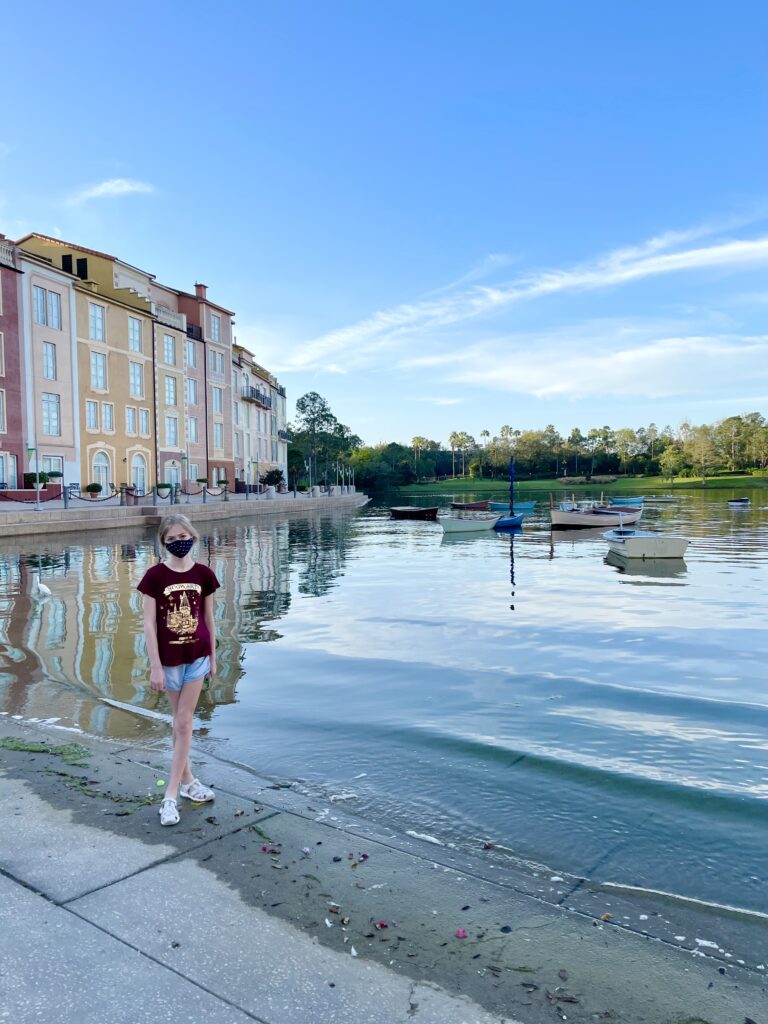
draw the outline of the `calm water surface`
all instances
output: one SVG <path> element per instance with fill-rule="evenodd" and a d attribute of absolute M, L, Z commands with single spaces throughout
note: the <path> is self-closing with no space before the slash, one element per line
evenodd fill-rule
<path fill-rule="evenodd" d="M 671 504 L 647 505 L 644 525 L 683 532 L 693 539 L 685 562 L 645 563 L 627 571 L 607 563 L 603 538 L 568 533 L 552 539 L 543 511 L 527 519 L 522 533 L 444 540 L 436 524 L 390 521 L 384 508 L 211 528 L 200 553 L 224 583 L 218 607 L 221 674 L 203 699 L 197 741 L 218 756 L 247 763 L 268 776 L 298 780 L 305 792 L 377 821 L 469 850 L 488 840 L 516 859 L 602 882 L 617 882 L 767 912 L 764 878 L 768 831 L 768 704 L 765 670 L 768 542 L 768 493 L 744 512 L 727 510 L 728 492 L 691 492 Z M 138 531 L 85 544 L 63 540 L 8 542 L 0 558 L 0 711 L 131 740 L 166 739 L 166 725 L 110 707 L 100 696 L 163 712 L 167 706 L 149 691 L 136 582 L 156 557 L 152 535 Z M 34 566 L 55 596 L 39 605 L 31 597 Z"/>

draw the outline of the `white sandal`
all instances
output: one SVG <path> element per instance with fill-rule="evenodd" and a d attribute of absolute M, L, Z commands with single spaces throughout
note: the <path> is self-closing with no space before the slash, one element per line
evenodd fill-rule
<path fill-rule="evenodd" d="M 166 797 L 163 800 L 159 810 L 161 826 L 170 826 L 178 824 L 180 820 L 176 801 L 172 798 Z"/>
<path fill-rule="evenodd" d="M 197 778 L 193 778 L 188 784 L 182 784 L 179 790 L 180 796 L 199 803 L 212 802 L 215 798 L 215 794 L 213 790 L 200 782 Z"/>

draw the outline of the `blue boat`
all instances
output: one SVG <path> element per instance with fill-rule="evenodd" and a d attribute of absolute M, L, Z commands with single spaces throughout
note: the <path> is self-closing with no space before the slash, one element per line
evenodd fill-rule
<path fill-rule="evenodd" d="M 643 505 L 644 500 L 644 496 L 636 497 L 621 497 L 611 496 L 610 501 L 612 505 L 624 505 L 637 507 Z"/>
<path fill-rule="evenodd" d="M 495 530 L 515 529 L 521 526 L 525 515 L 521 514 L 500 516 L 494 525 Z"/>
<path fill-rule="evenodd" d="M 514 510 L 519 511 L 528 512 L 533 510 L 536 507 L 537 501 L 522 501 L 514 500 Z M 509 509 L 509 502 L 499 502 L 489 501 L 489 509 L 497 511 Z"/>

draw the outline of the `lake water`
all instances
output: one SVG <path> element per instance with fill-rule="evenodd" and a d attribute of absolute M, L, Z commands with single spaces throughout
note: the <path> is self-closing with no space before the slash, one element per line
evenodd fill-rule
<path fill-rule="evenodd" d="M 269 777 L 294 780 L 310 796 L 376 821 L 472 852 L 491 841 L 502 855 L 599 882 L 613 882 L 766 912 L 765 861 L 768 838 L 768 712 L 766 665 L 768 492 L 745 511 L 729 511 L 726 492 L 690 491 L 671 504 L 647 505 L 643 525 L 684 533 L 692 539 L 685 563 L 639 564 L 628 571 L 606 563 L 603 538 L 562 533 L 552 541 L 544 509 L 527 518 L 522 533 L 444 540 L 437 524 L 389 520 L 385 506 L 208 528 L 200 554 L 224 583 L 217 609 L 221 674 L 203 697 L 196 742 L 221 758 L 247 763 Z M 0 559 L 0 711 L 123 739 L 166 742 L 166 726 L 108 706 L 100 696 L 163 712 L 165 704 L 149 691 L 136 582 L 156 557 L 153 536 L 136 530 L 80 543 L 65 537 L 5 543 Z M 39 605 L 30 596 L 35 565 L 54 596 Z"/>

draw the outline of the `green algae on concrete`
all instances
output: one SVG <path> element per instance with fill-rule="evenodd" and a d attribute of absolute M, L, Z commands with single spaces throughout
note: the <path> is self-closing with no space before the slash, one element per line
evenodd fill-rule
<path fill-rule="evenodd" d="M 5 737 L 0 740 L 0 748 L 21 752 L 42 753 L 61 757 L 66 764 L 76 767 L 88 767 L 90 752 L 88 748 L 76 743 L 57 745 L 25 739 L 18 737 Z"/>

